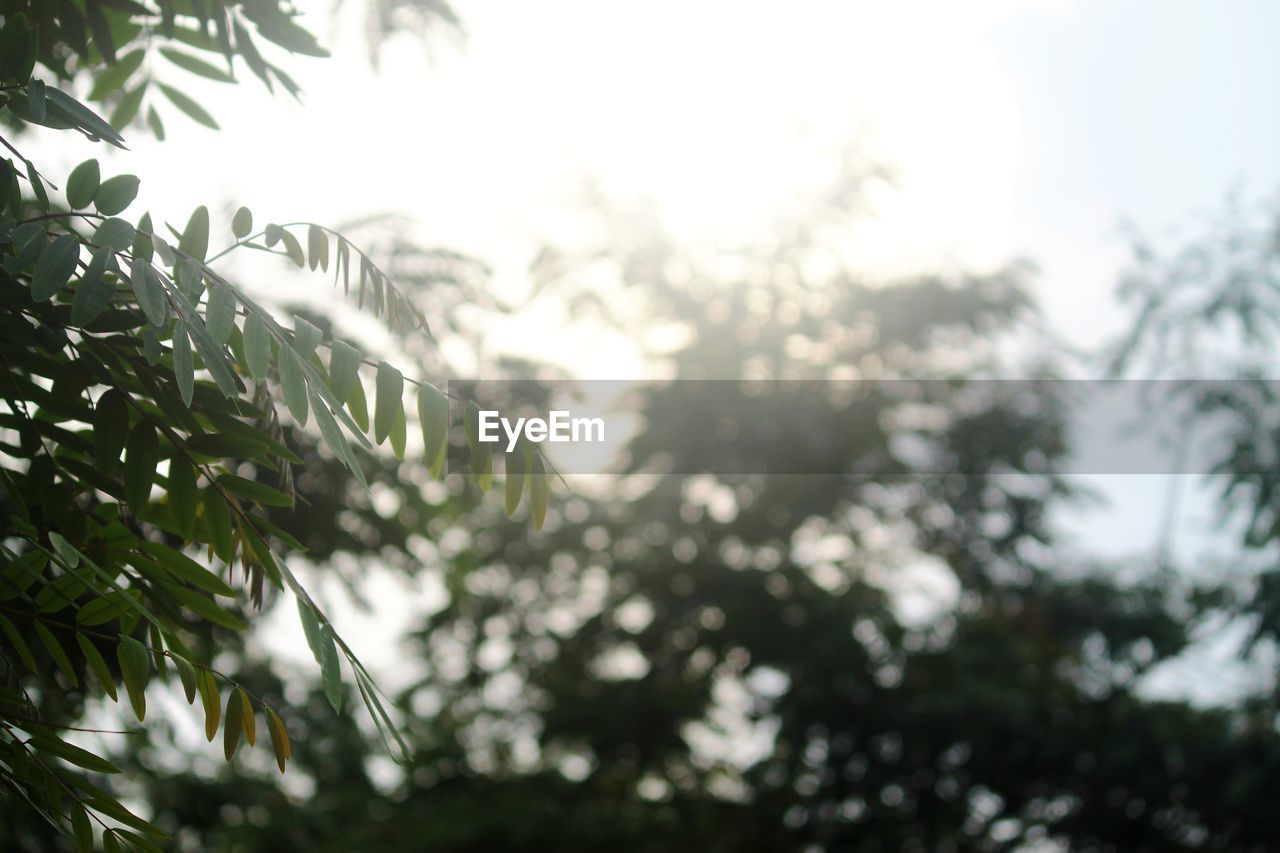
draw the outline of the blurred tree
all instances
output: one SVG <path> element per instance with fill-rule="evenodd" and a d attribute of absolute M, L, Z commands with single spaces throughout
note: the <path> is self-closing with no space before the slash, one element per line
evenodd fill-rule
<path fill-rule="evenodd" d="M 130 757 L 162 824 L 187 827 L 191 847 L 262 849 L 773 850 L 1268 849 L 1280 842 L 1268 812 L 1280 756 L 1269 698 L 1210 710 L 1144 696 L 1141 677 L 1185 649 L 1198 625 L 1232 599 L 1167 573 L 1121 582 L 1112 567 L 1068 563 L 1046 522 L 1047 510 L 1073 493 L 1052 471 L 1066 449 L 1061 400 L 993 394 L 979 407 L 937 401 L 952 417 L 931 436 L 936 455 L 926 468 L 894 461 L 904 402 L 888 389 L 859 401 L 855 412 L 743 397 L 732 383 L 672 382 L 648 394 L 626 474 L 604 498 L 568 500 L 550 510 L 543 534 L 529 538 L 501 521 L 496 498 L 471 513 L 437 512 L 426 527 L 435 542 L 466 534 L 442 560 L 449 604 L 426 620 L 414 640 L 429 674 L 400 697 L 415 760 L 403 774 L 388 774 L 364 760 L 368 737 L 348 721 L 308 715 L 310 793 L 284 793 L 268 779 L 195 771 L 184 777 L 148 776 L 146 751 Z M 888 287 L 806 277 L 807 241 L 700 265 L 661 239 L 613 255 L 630 317 L 686 326 L 685 344 L 669 356 L 675 379 L 742 376 L 995 377 L 1012 373 L 999 342 L 1037 324 L 1021 266 L 987 277 L 912 280 Z M 419 518 L 416 492 L 399 489 L 394 511 L 307 516 L 320 537 L 317 561 L 411 553 L 389 517 Z M 729 469 L 687 418 L 712 409 L 753 430 L 752 469 L 739 475 L 644 475 L 658 459 L 669 472 Z M 924 580 L 945 593 L 923 614 L 907 607 L 908 583 Z M 573 298 L 580 259 L 566 258 L 559 296 Z M 411 459 L 386 484 L 413 482 Z M 616 299 L 582 300 L 599 317 Z M 245 677 L 272 679 L 250 658 Z M 834 471 L 830 476 L 789 476 L 798 469 Z M 725 281 L 709 270 L 746 270 Z M 871 467 L 892 476 L 853 475 Z"/>
<path fill-rule="evenodd" d="M 1145 702 L 1134 692 L 1141 673 L 1184 648 L 1192 621 L 1175 617 L 1178 589 L 1165 584 L 1124 586 L 1057 562 L 1044 512 L 1069 491 L 1050 471 L 1066 447 L 1055 402 L 1029 407 L 998 398 L 972 413 L 941 401 L 951 417 L 933 444 L 944 457 L 917 471 L 904 464 L 893 477 L 787 477 L 794 470 L 883 471 L 903 430 L 890 415 L 906 402 L 872 395 L 845 411 L 744 399 L 726 383 L 725 397 L 708 404 L 706 385 L 676 382 L 648 399 L 630 470 L 641 472 L 661 452 L 670 471 L 721 470 L 684 413 L 714 410 L 761 438 L 739 453 L 756 467 L 742 477 L 665 477 L 640 498 L 555 512 L 543 547 L 501 541 L 469 576 L 468 594 L 428 622 L 420 638 L 437 674 L 408 698 L 443 695 L 470 773 L 506 778 L 533 770 L 583 776 L 574 799 L 672 816 L 665 836 L 648 826 L 633 835 L 637 848 L 660 849 L 680 844 L 689 824 L 678 815 L 701 802 L 707 842 L 724 848 L 939 849 L 1011 847 L 1045 838 L 1088 844 L 1170 846 L 1197 841 L 1201 821 L 1220 807 L 1216 788 L 1182 766 L 1228 761 L 1243 769 L 1256 758 L 1257 743 L 1232 744 L 1228 726 L 1184 707 Z M 724 265 L 749 271 L 742 279 L 718 285 L 698 267 L 669 285 L 657 271 L 691 266 L 650 247 L 634 261 L 649 317 L 691 325 L 687 346 L 674 356 L 676 379 L 741 375 L 897 378 L 1002 375 L 997 339 L 1029 320 L 1023 270 L 952 282 L 929 279 L 875 289 L 850 280 L 806 281 L 803 246 Z M 895 578 L 921 562 L 959 585 L 955 603 L 915 625 L 901 617 Z M 486 821 L 481 838 L 520 841 Z M 1230 839 L 1237 829 L 1224 820 L 1211 827 Z M 539 840 L 559 847 L 556 826 Z M 765 744 L 744 757 L 741 742 Z M 1204 724 L 1203 740 L 1182 738 Z"/>

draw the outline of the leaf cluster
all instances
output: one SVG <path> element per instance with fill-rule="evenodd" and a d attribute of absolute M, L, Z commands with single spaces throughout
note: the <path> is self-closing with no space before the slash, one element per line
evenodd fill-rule
<path fill-rule="evenodd" d="M 335 284 L 394 331 L 430 334 L 425 316 L 372 258 L 339 233 L 313 223 L 268 224 L 257 230 L 248 207 L 234 214 L 226 247 L 218 250 L 208 207 L 199 206 L 179 229 L 135 210 L 143 189 L 135 174 L 109 174 L 108 160 L 87 159 L 56 183 L 15 141 L 0 137 L 0 516 L 0 659 L 5 669 L 0 696 L 0 787 L 31 805 L 80 849 L 153 849 L 165 835 L 92 780 L 117 769 L 101 756 L 73 744 L 40 716 L 44 697 L 64 692 L 126 701 L 139 724 L 146 719 L 149 685 L 176 678 L 190 704 L 200 703 L 209 741 L 221 735 L 227 762 L 264 729 L 281 772 L 294 754 L 288 730 L 278 710 L 217 669 L 198 637 L 246 630 L 250 612 L 273 593 L 291 593 L 333 708 L 341 706 L 344 663 L 367 712 L 399 760 L 409 749 L 370 674 L 290 569 L 285 553 L 304 549 L 267 514 L 297 508 L 292 468 L 303 460 L 286 442 L 283 414 L 295 429 L 314 427 L 329 450 L 364 485 L 358 455 L 384 443 L 403 458 L 415 412 L 430 470 L 442 475 L 450 422 L 449 400 L 434 384 L 413 380 L 299 317 L 286 324 L 217 269 L 217 261 L 233 251 L 270 251 L 313 273 L 333 274 Z M 242 64 L 266 85 L 299 93 L 290 77 L 264 56 L 263 42 L 292 54 L 326 55 L 287 3 L 274 0 L 0 2 L 0 111 L 7 126 L 42 125 L 125 150 L 125 133 L 143 109 L 155 135 L 165 137 L 156 95 L 196 122 L 216 129 L 216 120 L 188 93 L 156 78 L 157 64 L 229 84 Z M 71 81 L 83 70 L 94 76 L 87 100 L 74 97 Z M 546 512 L 546 489 L 531 483 L 537 522 Z M 416 405 L 405 406 L 406 383 L 415 387 Z"/>

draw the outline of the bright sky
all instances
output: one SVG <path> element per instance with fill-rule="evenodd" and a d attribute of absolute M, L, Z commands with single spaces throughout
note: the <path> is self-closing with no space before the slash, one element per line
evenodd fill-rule
<path fill-rule="evenodd" d="M 306 91 L 304 107 L 267 94 L 249 75 L 239 88 L 193 80 L 187 87 L 217 116 L 224 130 L 214 134 L 168 111 L 169 140 L 161 145 L 133 133 L 134 150 L 114 162 L 143 176 L 143 203 L 179 226 L 195 204 L 250 205 L 261 220 L 338 222 L 392 210 L 412 217 L 423 240 L 472 252 L 497 267 L 499 286 L 515 286 L 538 245 L 574 216 L 588 180 L 625 205 L 647 198 L 671 231 L 693 242 L 750 243 L 807 191 L 820 190 L 848 145 L 894 171 L 898 191 L 876 197 L 877 221 L 859 235 L 860 264 L 876 275 L 955 264 L 983 270 L 1023 254 L 1043 266 L 1040 293 L 1049 317 L 1073 341 L 1093 344 L 1122 324 L 1107 296 L 1125 256 L 1122 216 L 1153 232 L 1216 208 L 1233 186 L 1252 199 L 1280 187 L 1280 127 L 1274 90 L 1280 78 L 1280 5 L 1268 0 L 987 0 L 875 3 L 792 2 L 539 0 L 536 4 L 457 0 L 469 34 L 461 50 L 439 40 L 428 58 L 408 35 L 387 45 L 378 74 L 368 68 L 358 18 L 348 16 L 331 28 L 327 2 L 315 2 L 314 27 L 336 53 L 331 60 L 285 60 Z M 1158 513 L 1094 513 L 1087 538 L 1107 551 L 1153 542 Z M 1147 485 L 1132 493 L 1159 500 L 1164 487 Z M 397 630 L 386 621 L 369 620 L 369 632 Z"/>
<path fill-rule="evenodd" d="M 1263 0 L 971 0 L 967 2 L 828 3 L 657 2 L 608 4 L 569 0 L 522 4 L 458 0 L 469 35 L 461 50 L 440 39 L 428 57 L 407 34 L 386 45 L 379 74 L 367 67 L 357 0 L 348 0 L 348 14 L 334 27 L 319 1 L 313 26 L 336 52 L 332 60 L 285 60 L 306 91 L 305 106 L 266 94 L 252 77 L 236 88 L 194 79 L 189 86 L 219 119 L 224 131 L 213 134 L 169 110 L 170 141 L 158 145 L 138 133 L 121 165 L 144 175 L 144 202 L 180 224 L 195 203 L 247 203 L 263 217 L 341 222 L 370 212 L 401 211 L 417 222 L 422 239 L 471 251 L 497 266 L 501 282 L 519 280 L 537 245 L 575 214 L 587 180 L 624 205 L 648 198 L 671 231 L 690 241 L 751 242 L 807 191 L 822 189 L 847 145 L 891 169 L 899 190 L 876 197 L 877 219 L 860 234 L 858 262 L 870 271 L 890 272 L 955 263 L 982 269 L 1025 254 L 1045 268 L 1040 291 L 1050 315 L 1074 341 L 1092 342 L 1117 324 L 1105 301 L 1126 244 L 1116 225 L 1124 216 L 1153 231 L 1214 208 L 1232 186 L 1256 196 L 1280 184 L 1280 127 L 1271 96 L 1280 68 L 1271 40 L 1280 30 L 1280 6 Z"/>

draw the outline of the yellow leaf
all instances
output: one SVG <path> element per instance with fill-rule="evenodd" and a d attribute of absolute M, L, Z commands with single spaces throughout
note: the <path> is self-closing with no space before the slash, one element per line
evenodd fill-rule
<path fill-rule="evenodd" d="M 285 772 L 287 762 L 291 757 L 291 746 L 287 731 L 282 720 L 270 707 L 266 707 L 268 729 L 270 734 L 275 755 L 280 772 Z"/>

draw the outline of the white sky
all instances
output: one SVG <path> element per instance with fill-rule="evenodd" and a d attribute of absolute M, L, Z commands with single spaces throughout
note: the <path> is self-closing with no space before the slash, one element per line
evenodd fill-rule
<path fill-rule="evenodd" d="M 830 177 L 834 156 L 850 142 L 895 173 L 899 192 L 876 199 L 878 218 L 862 234 L 860 265 L 886 273 L 953 263 L 983 269 L 1023 254 L 1042 264 L 1041 294 L 1049 314 L 1073 341 L 1092 342 L 1119 324 L 1106 298 L 1126 246 L 1116 226 L 1123 216 L 1156 230 L 1216 206 L 1232 186 L 1256 196 L 1280 184 L 1280 122 L 1272 109 L 1280 62 L 1270 42 L 1280 30 L 1280 6 L 1263 0 L 970 0 L 964 3 L 696 2 L 598 3 L 564 0 L 522 4 L 459 0 L 469 36 L 460 50 L 441 39 L 427 57 L 413 37 L 399 37 L 385 48 L 380 74 L 367 67 L 357 8 L 334 28 L 318 1 L 313 25 L 336 54 L 331 60 L 285 60 L 306 91 L 304 106 L 266 93 L 251 76 L 238 88 L 195 80 L 189 85 L 224 126 L 214 134 L 167 110 L 170 141 L 157 145 L 138 132 L 120 165 L 144 175 L 144 203 L 180 224 L 195 203 L 248 203 L 261 217 L 339 222 L 370 212 L 398 211 L 413 218 L 423 239 L 473 252 L 497 266 L 500 281 L 519 280 L 536 246 L 576 211 L 588 179 L 624 205 L 647 197 L 672 231 L 691 241 L 749 242 L 764 234 L 775 216 Z"/>
<path fill-rule="evenodd" d="M 953 264 L 986 269 L 1022 254 L 1044 268 L 1039 288 L 1048 316 L 1073 342 L 1094 343 L 1123 324 L 1108 296 L 1126 246 L 1116 224 L 1125 216 L 1154 232 L 1218 206 L 1231 187 L 1252 198 L 1280 187 L 1280 128 L 1274 91 L 1280 79 L 1280 4 L 1264 0 L 983 0 L 893 3 L 540 0 L 534 4 L 457 0 L 470 36 L 460 50 L 438 41 L 429 59 L 409 36 L 391 41 L 376 74 L 368 67 L 356 19 L 331 29 L 319 0 L 313 26 L 335 50 L 331 60 L 285 60 L 306 91 L 304 106 L 267 94 L 249 74 L 238 88 L 193 80 L 188 86 L 224 126 L 215 134 L 166 111 L 170 139 L 162 145 L 131 133 L 134 150 L 112 162 L 143 177 L 143 204 L 179 226 L 194 205 L 250 205 L 260 220 L 338 222 L 390 210 L 411 216 L 422 239 L 473 253 L 496 266 L 500 287 L 519 281 L 536 247 L 572 217 L 588 179 L 623 204 L 648 198 L 670 230 L 692 241 L 750 242 L 807 190 L 820 189 L 837 153 L 850 142 L 895 172 L 898 192 L 877 199 L 878 220 L 863 233 L 865 269 L 881 274 Z M 1164 485 L 1149 480 L 1125 488 L 1133 505 L 1076 519 L 1088 542 L 1105 551 L 1126 551 L 1153 541 Z M 87 142 L 65 162 L 101 153 Z"/>

